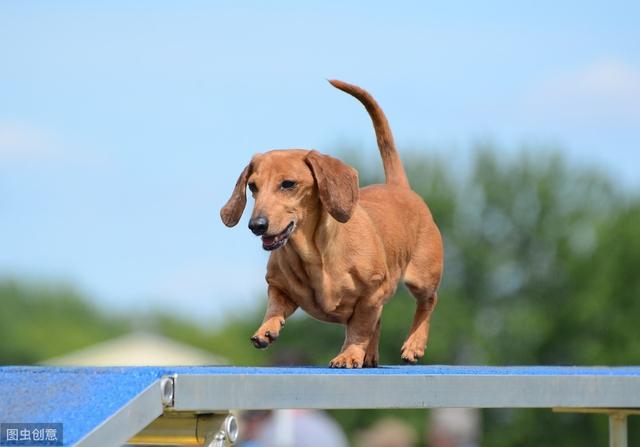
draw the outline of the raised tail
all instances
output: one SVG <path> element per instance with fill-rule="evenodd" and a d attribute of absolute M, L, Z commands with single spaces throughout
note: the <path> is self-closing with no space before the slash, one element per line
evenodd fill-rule
<path fill-rule="evenodd" d="M 366 91 L 360 87 L 337 80 L 328 80 L 333 86 L 351 95 L 360 101 L 364 105 L 372 120 L 380 153 L 382 158 L 386 181 L 386 183 L 399 186 L 410 187 L 406 174 L 395 146 L 393 136 L 389 124 L 383 111 L 373 97 Z"/>

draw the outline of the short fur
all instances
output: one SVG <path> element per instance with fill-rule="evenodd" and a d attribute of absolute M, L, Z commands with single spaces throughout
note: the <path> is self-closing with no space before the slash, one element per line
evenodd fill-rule
<path fill-rule="evenodd" d="M 411 189 L 396 149 L 387 119 L 376 101 L 363 89 L 334 79 L 331 84 L 357 98 L 365 107 L 372 119 L 385 172 L 386 182 L 359 189 L 357 172 L 353 168 L 330 156 L 307 150 L 276 150 L 256 155 L 241 173 L 231 197 L 220 213 L 226 226 L 236 226 L 245 207 L 247 183 L 255 189 L 253 217 L 264 216 L 270 222 L 262 242 L 279 234 L 286 243 L 271 253 L 267 266 L 268 300 L 264 322 L 251 338 L 255 347 L 264 348 L 277 339 L 286 319 L 299 307 L 318 320 L 346 324 L 346 339 L 340 352 L 329 364 L 333 367 L 358 368 L 364 366 L 377 366 L 382 306 L 395 294 L 398 282 L 402 280 L 416 299 L 417 307 L 409 334 L 401 349 L 401 357 L 405 362 L 415 363 L 423 356 L 428 337 L 430 317 L 437 301 L 437 292 L 443 269 L 443 248 L 440 233 L 425 202 Z M 294 188 L 283 188 L 284 180 L 296 182 Z M 293 230 L 286 240 L 287 228 L 292 222 Z"/>

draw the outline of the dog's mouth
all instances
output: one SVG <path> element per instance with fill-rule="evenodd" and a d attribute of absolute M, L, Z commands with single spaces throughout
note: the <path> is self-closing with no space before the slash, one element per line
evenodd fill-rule
<path fill-rule="evenodd" d="M 294 220 L 288 224 L 288 225 L 282 232 L 276 235 L 262 235 L 262 245 L 264 250 L 270 251 L 275 250 L 285 245 L 294 229 L 295 224 Z"/>

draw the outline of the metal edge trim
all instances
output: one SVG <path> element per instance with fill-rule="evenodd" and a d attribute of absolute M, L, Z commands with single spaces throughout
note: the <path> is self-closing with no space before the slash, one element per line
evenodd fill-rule
<path fill-rule="evenodd" d="M 338 409 L 467 407 L 480 408 L 625 407 L 640 408 L 640 377 L 630 376 L 572 375 L 532 375 L 514 376 L 492 375 L 390 375 L 386 376 L 312 375 L 208 375 L 176 374 L 175 379 L 175 401 L 173 411 L 187 411 L 246 409 L 309 408 Z"/>
<path fill-rule="evenodd" d="M 126 444 L 128 440 L 148 425 L 163 413 L 162 396 L 159 378 L 128 402 L 116 412 L 87 434 L 74 445 L 78 447 L 92 447 L 119 446 Z"/>

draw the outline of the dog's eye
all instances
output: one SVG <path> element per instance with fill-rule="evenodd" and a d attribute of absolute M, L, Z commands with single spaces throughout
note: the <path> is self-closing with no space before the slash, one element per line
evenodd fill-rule
<path fill-rule="evenodd" d="M 256 193 L 258 189 L 255 183 L 252 182 L 247 185 L 252 193 Z"/>
<path fill-rule="evenodd" d="M 284 189 L 292 189 L 296 186 L 296 182 L 291 180 L 284 180 L 281 184 L 281 188 Z"/>

